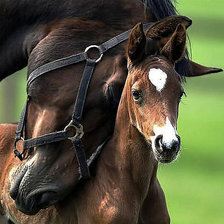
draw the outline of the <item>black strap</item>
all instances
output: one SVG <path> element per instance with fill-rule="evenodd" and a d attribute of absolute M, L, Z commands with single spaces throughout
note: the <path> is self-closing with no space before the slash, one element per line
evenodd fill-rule
<path fill-rule="evenodd" d="M 21 140 L 21 139 L 23 136 L 23 131 L 25 124 L 27 112 L 28 104 L 28 99 L 25 104 L 21 113 L 20 119 L 18 124 L 17 127 L 15 138 L 15 140 Z"/>
<path fill-rule="evenodd" d="M 25 150 L 24 148 L 22 153 L 20 153 L 17 149 L 17 144 L 21 139 L 23 142 L 23 131 L 25 126 L 27 111 L 29 98 L 28 98 L 25 104 L 21 113 L 20 119 L 18 125 L 17 124 L 17 129 L 15 134 L 14 151 L 15 156 L 16 156 L 22 161 L 23 159 L 22 154 L 23 154 Z"/>
<path fill-rule="evenodd" d="M 86 179 L 90 178 L 90 174 L 89 167 L 86 161 L 86 157 L 82 141 L 80 140 L 82 139 L 78 139 L 72 142 L 72 143 L 75 149 L 76 156 L 79 166 L 80 170 L 79 171 L 81 175 L 81 178 Z"/>
<path fill-rule="evenodd" d="M 87 53 L 85 50 L 84 52 L 73 55 L 59 59 L 56 60 L 43 65 L 36 69 L 31 73 L 30 73 L 29 77 L 27 81 L 27 89 L 33 81 L 42 75 L 54 70 L 68 66 L 74 64 L 84 61 L 87 59 Z M 103 53 L 117 45 L 124 41 L 128 39 L 131 29 L 127 31 L 120 34 L 115 37 L 114 37 L 109 40 L 98 46 L 98 49 Z M 153 23 L 146 23 L 148 24 L 143 24 L 143 29 L 144 31 L 150 27 Z M 95 46 L 97 45 L 93 45 L 91 46 Z"/>
<path fill-rule="evenodd" d="M 103 52 L 105 52 L 110 49 L 119 44 L 128 39 L 129 35 L 130 34 L 132 29 L 129 29 L 129 30 L 122 33 L 114 37 L 100 45 L 100 48 L 101 46 Z M 143 29 L 145 32 L 147 28 L 148 29 L 153 23 L 146 23 L 148 24 L 143 24 Z"/>
<path fill-rule="evenodd" d="M 68 136 L 66 132 L 64 131 L 57 131 L 59 132 L 55 132 L 40 136 L 40 137 L 29 139 L 23 141 L 23 148 L 24 150 L 48 144 L 56 142 L 61 141 L 68 139 Z"/>
<path fill-rule="evenodd" d="M 82 116 L 84 106 L 87 93 L 89 84 L 93 73 L 94 72 L 95 64 L 97 63 L 87 61 L 82 78 L 77 95 L 75 104 L 73 113 L 72 118 L 73 123 L 77 125 L 80 124 Z"/>
<path fill-rule="evenodd" d="M 80 54 L 77 54 L 62 58 L 48 63 L 43 65 L 36 69 L 30 74 L 28 79 L 27 82 L 27 87 L 29 87 L 32 82 L 36 79 L 44 74 L 45 74 L 51 71 L 74 64 L 78 63 L 85 60 L 85 57 L 83 53 L 78 53 Z"/>

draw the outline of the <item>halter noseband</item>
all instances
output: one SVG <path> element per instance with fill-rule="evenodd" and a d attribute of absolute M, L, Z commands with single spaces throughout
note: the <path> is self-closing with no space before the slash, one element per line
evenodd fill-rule
<path fill-rule="evenodd" d="M 71 121 L 69 123 L 62 131 L 58 131 L 43 135 L 35 138 L 24 140 L 23 137 L 23 131 L 25 126 L 26 120 L 27 110 L 29 102 L 29 97 L 26 102 L 21 114 L 16 133 L 15 137 L 14 150 L 15 155 L 22 161 L 24 159 L 23 155 L 27 149 L 44 145 L 65 140 L 67 139 L 71 141 L 74 147 L 79 167 L 80 178 L 87 179 L 90 177 L 89 167 L 94 160 L 98 155 L 105 144 L 108 141 L 109 137 L 108 137 L 98 146 L 96 150 L 91 156 L 89 160 L 86 160 L 83 144 L 81 140 L 84 134 L 83 127 L 81 123 L 82 115 L 85 102 L 87 94 L 88 87 L 92 76 L 94 71 L 95 66 L 102 58 L 104 53 L 115 46 L 128 39 L 131 30 L 129 30 L 107 41 L 100 45 L 92 45 L 86 48 L 84 52 L 67 57 L 56 60 L 43 65 L 33 71 L 29 76 L 27 83 L 27 90 L 33 81 L 43 75 L 51 71 L 74 64 L 84 61 L 86 61 L 85 67 L 77 95 L 73 112 Z M 95 59 L 90 58 L 88 54 L 89 50 L 93 48 L 97 49 L 99 53 L 99 57 Z M 23 141 L 23 150 L 21 154 L 17 149 L 17 145 L 18 141 Z M 152 23 L 142 25 L 144 30 L 148 29 L 152 24 Z M 69 132 L 72 128 L 75 132 L 75 136 L 70 136 Z"/>

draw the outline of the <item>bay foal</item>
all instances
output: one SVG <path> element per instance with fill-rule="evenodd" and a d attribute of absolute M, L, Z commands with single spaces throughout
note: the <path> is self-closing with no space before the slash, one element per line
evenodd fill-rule
<path fill-rule="evenodd" d="M 128 67 L 129 71 L 123 91 L 118 109 L 114 133 L 104 150 L 98 164 L 98 169 L 96 173 L 96 177 L 91 180 L 89 184 L 85 185 L 83 190 L 84 192 L 79 194 L 80 201 L 79 203 L 78 220 L 82 223 L 117 223 L 121 224 L 148 223 L 170 223 L 164 200 L 158 201 L 154 203 L 154 214 L 147 207 L 147 203 L 150 203 L 150 191 L 156 188 L 157 182 L 156 176 L 158 161 L 165 163 L 171 162 L 177 157 L 180 147 L 180 138 L 177 133 L 176 126 L 178 114 L 178 106 L 181 98 L 184 92 L 181 82 L 180 76 L 175 72 L 174 67 L 175 62 L 181 58 L 185 49 L 186 38 L 186 34 L 184 26 L 179 24 L 165 45 L 161 48 L 157 46 L 152 47 L 153 41 L 147 39 L 142 29 L 142 25 L 138 23 L 132 31 L 129 40 L 127 52 L 128 58 Z M 156 203 L 160 203 L 160 207 L 156 207 Z M 80 211 L 85 210 L 84 214 Z"/>

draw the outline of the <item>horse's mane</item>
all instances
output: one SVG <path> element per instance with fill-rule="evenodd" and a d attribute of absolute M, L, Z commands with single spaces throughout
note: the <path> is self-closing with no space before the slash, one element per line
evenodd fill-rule
<path fill-rule="evenodd" d="M 142 1 L 145 5 L 146 6 L 150 8 L 155 18 L 155 20 L 159 20 L 172 15 L 176 15 L 177 13 L 177 11 L 171 0 L 142 0 Z M 176 2 L 176 0 L 173 1 Z"/>

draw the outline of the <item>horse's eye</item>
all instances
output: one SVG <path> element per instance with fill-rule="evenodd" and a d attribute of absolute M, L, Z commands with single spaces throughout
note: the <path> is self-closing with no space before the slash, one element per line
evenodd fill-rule
<path fill-rule="evenodd" d="M 141 97 L 141 93 L 138 91 L 134 89 L 132 91 L 132 95 L 134 99 L 135 100 L 139 100 Z"/>

